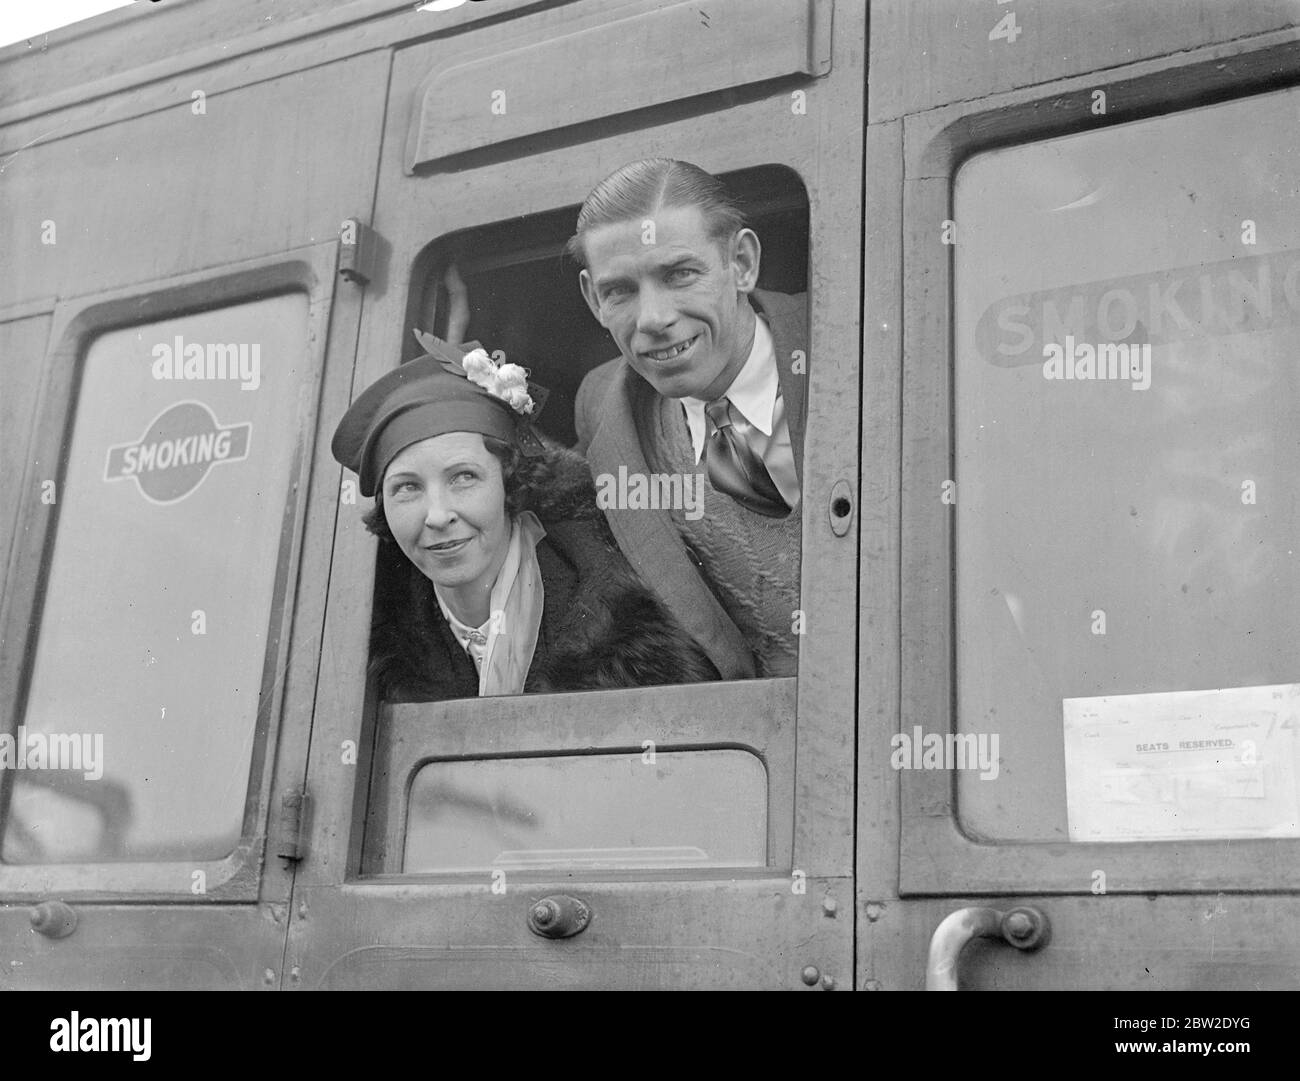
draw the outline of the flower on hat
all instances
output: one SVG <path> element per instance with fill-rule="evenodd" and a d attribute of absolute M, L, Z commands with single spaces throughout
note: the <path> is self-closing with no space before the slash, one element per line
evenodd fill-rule
<path fill-rule="evenodd" d="M 517 413 L 532 414 L 534 404 L 527 387 L 527 371 L 519 365 L 511 364 L 497 365 L 484 349 L 478 348 L 465 354 L 460 362 L 467 377 L 492 395 L 504 401 Z"/>

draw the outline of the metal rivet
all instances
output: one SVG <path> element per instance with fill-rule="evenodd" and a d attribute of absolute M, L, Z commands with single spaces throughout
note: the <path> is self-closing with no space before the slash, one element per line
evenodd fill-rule
<path fill-rule="evenodd" d="M 1019 911 L 1014 911 L 1007 917 L 1007 929 L 1009 934 L 1017 938 L 1025 938 L 1033 932 L 1033 922 L 1027 913 Z"/>
<path fill-rule="evenodd" d="M 75 931 L 78 921 L 76 912 L 63 901 L 45 901 L 31 908 L 29 914 L 30 924 L 35 931 L 51 939 L 59 939 L 67 937 Z"/>
<path fill-rule="evenodd" d="M 832 975 L 826 974 L 821 977 L 821 985 L 823 989 L 829 991 L 834 989 L 836 985 L 835 980 Z"/>
<path fill-rule="evenodd" d="M 880 981 L 873 979 L 869 979 L 864 982 L 864 990 L 871 991 L 878 991 L 882 990 L 882 985 Z"/>
<path fill-rule="evenodd" d="M 836 900 L 832 896 L 828 896 L 823 899 L 822 906 L 824 913 L 828 916 L 834 916 L 838 907 Z"/>
<path fill-rule="evenodd" d="M 307 903 L 304 901 L 300 903 L 298 910 L 298 914 L 300 918 L 306 918 L 308 911 Z"/>
<path fill-rule="evenodd" d="M 275 973 L 273 969 L 268 968 L 264 971 L 263 980 L 268 985 L 275 983 Z"/>
<path fill-rule="evenodd" d="M 290 969 L 290 978 L 291 982 L 298 982 L 301 978 L 301 972 L 300 967 L 295 965 Z"/>
<path fill-rule="evenodd" d="M 820 978 L 820 974 L 819 970 L 816 966 L 810 965 L 802 970 L 801 977 L 804 983 L 810 986 L 817 984 Z"/>
<path fill-rule="evenodd" d="M 540 926 L 548 926 L 558 917 L 558 908 L 554 902 L 549 900 L 544 900 L 539 902 L 534 906 L 532 914 L 534 922 Z"/>
<path fill-rule="evenodd" d="M 867 919 L 872 922 L 877 921 L 883 914 L 884 906 L 878 903 L 873 902 L 867 904 L 865 908 L 865 914 Z"/>

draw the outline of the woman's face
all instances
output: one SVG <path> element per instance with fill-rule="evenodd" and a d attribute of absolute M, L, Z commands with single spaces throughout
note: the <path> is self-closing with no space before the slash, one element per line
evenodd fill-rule
<path fill-rule="evenodd" d="M 485 446 L 481 434 L 458 432 L 436 436 L 406 447 L 388 464 L 382 486 L 384 512 L 391 532 L 405 555 L 439 587 L 489 594 L 506 555 L 512 525 L 506 511 L 502 464 Z"/>

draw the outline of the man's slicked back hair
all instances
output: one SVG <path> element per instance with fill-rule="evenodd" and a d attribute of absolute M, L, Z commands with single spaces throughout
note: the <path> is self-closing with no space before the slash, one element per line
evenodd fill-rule
<path fill-rule="evenodd" d="M 698 207 L 702 212 L 710 238 L 725 244 L 746 222 L 738 202 L 723 182 L 692 163 L 666 158 L 646 158 L 626 164 L 600 182 L 591 192 L 580 209 L 575 235 L 566 244 L 566 251 L 582 266 L 588 265 L 582 239 L 590 231 L 604 225 L 652 218 L 659 209 Z"/>

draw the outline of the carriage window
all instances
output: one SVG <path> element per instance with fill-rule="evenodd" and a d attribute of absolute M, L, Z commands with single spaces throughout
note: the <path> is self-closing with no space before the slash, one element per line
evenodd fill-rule
<path fill-rule="evenodd" d="M 657 399 L 643 420 L 655 434 L 641 440 L 655 449 L 642 467 L 596 452 L 610 441 L 586 446 L 603 415 L 587 402 L 588 432 L 580 431 L 575 415 L 584 378 L 620 353 L 610 334 L 589 311 L 578 285 L 580 266 L 563 253 L 579 211 L 576 206 L 445 236 L 426 249 L 418 271 L 409 327 L 455 342 L 477 342 L 500 363 L 520 364 L 550 393 L 538 421 L 543 436 L 571 460 L 531 491 L 530 500 L 548 534 L 537 549 L 546 600 L 529 680 L 545 665 L 550 678 L 525 689 L 575 690 L 719 679 L 704 653 L 713 652 L 723 678 L 735 678 L 752 663 L 755 675 L 795 676 L 802 616 L 798 611 L 802 506 L 793 455 L 788 454 L 775 475 L 793 491 L 794 514 L 765 516 L 730 513 L 734 499 L 707 486 L 707 465 L 696 462 L 687 418 L 677 400 Z M 458 628 L 445 618 L 431 583 L 442 564 L 409 560 L 397 544 L 382 544 L 378 558 L 372 664 L 384 700 L 423 701 L 491 693 L 467 657 L 478 648 L 502 654 L 490 619 L 476 629 L 470 621 Z M 800 439 L 808 358 L 807 329 L 808 202 L 802 183 L 791 169 L 771 165 L 724 178 L 742 200 L 762 245 L 760 284 L 772 339 L 791 439 Z M 646 584 L 661 588 L 663 615 L 677 620 L 683 649 L 698 642 L 697 661 L 645 675 L 636 650 L 663 651 L 649 636 L 668 634 L 645 605 L 609 586 L 620 570 L 590 562 L 607 532 L 607 513 L 623 556 Z M 391 524 L 401 505 L 390 500 L 371 522 Z M 428 532 L 421 513 L 407 536 L 407 549 Z M 603 651 L 610 659 L 587 681 L 587 660 Z M 565 448 L 576 446 L 594 462 L 593 470 Z M 622 624 L 634 607 L 642 621 L 632 630 Z M 407 330 L 408 360 L 421 349 Z M 577 625 L 565 614 L 590 612 Z M 492 616 L 504 624 L 504 608 Z"/>
<path fill-rule="evenodd" d="M 1296 325 L 1300 323 L 1300 222 L 1293 210 L 1300 179 L 1300 143 L 1293 136 L 1298 92 L 1285 91 L 978 155 L 959 171 L 954 212 L 963 234 L 955 252 L 956 342 L 955 391 L 958 728 L 985 767 L 958 772 L 958 812 L 971 834 L 998 839 L 1100 841 L 1300 836 L 1298 796 L 1300 515 L 1294 480 L 1300 469 L 1300 373 L 1295 360 Z"/>
<path fill-rule="evenodd" d="M 654 766 L 646 766 L 641 755 L 603 755 L 431 762 L 419 769 L 410 787 L 403 871 L 440 872 L 509 868 L 575 867 L 604 868 L 757 867 L 766 866 L 767 788 L 764 766 L 752 753 L 736 750 L 658 752 Z"/>
<path fill-rule="evenodd" d="M 57 493 L 58 521 L 25 712 L 17 732 L 0 736 L 0 785 L 8 808 L 2 854 L 9 864 L 211 859 L 229 854 L 243 833 L 255 748 L 264 734 L 270 700 L 266 659 L 276 603 L 275 582 L 291 488 L 306 347 L 307 299 L 296 293 L 106 333 L 91 343 L 84 364 L 62 490 Z"/>

